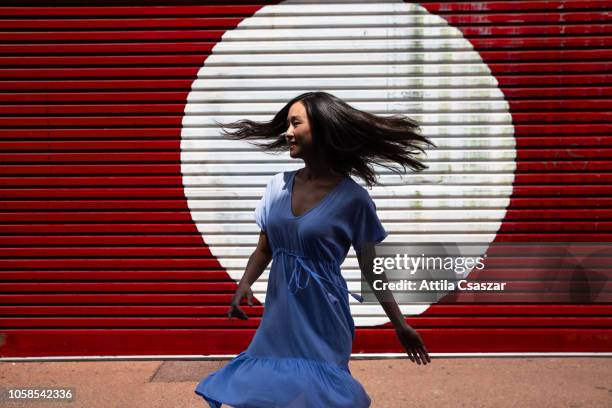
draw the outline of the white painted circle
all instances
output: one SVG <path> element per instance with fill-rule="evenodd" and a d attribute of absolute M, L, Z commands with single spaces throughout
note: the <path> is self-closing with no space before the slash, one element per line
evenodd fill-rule
<path fill-rule="evenodd" d="M 423 173 L 398 176 L 383 168 L 378 168 L 382 185 L 369 191 L 377 206 L 379 216 L 390 235 L 385 242 L 493 242 L 506 212 L 514 178 L 516 152 L 511 113 L 495 77 L 460 31 L 418 5 L 399 1 L 377 4 L 293 4 L 289 2 L 264 7 L 223 36 L 201 68 L 188 96 L 181 135 L 181 168 L 185 193 L 192 218 L 212 253 L 233 279 L 238 281 L 257 242 L 259 230 L 254 221 L 253 211 L 270 177 L 277 172 L 300 168 L 304 163 L 290 158 L 288 152 L 277 154 L 264 153 L 249 143 L 223 139 L 215 123 L 229 123 L 240 119 L 269 120 L 292 98 L 306 91 L 322 90 L 340 97 L 356 108 L 383 115 L 404 114 L 421 122 L 423 133 L 437 143 L 438 149 L 429 149 L 423 161 L 431 167 Z M 349 297 L 356 326 L 371 326 L 387 323 L 388 319 L 380 305 L 360 304 Z M 352 247 L 341 269 L 351 291 L 360 292 L 360 272 Z M 264 304 L 269 268 L 252 287 L 260 303 Z M 405 316 L 423 313 L 430 305 L 399 305 Z"/>

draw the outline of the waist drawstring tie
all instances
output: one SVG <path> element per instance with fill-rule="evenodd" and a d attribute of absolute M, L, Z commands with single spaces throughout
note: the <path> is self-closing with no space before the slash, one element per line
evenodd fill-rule
<path fill-rule="evenodd" d="M 325 280 L 340 290 L 349 294 L 354 298 L 361 303 L 363 302 L 363 297 L 356 293 L 350 291 L 346 288 L 317 273 L 309 267 L 305 261 L 309 259 L 309 258 L 283 248 L 276 248 L 273 252 L 273 256 L 275 256 L 279 253 L 284 253 L 295 258 L 294 266 L 288 286 L 289 291 L 292 293 L 297 293 L 298 291 L 307 287 L 311 276 L 320 284 L 324 286 L 321 280 Z M 301 284 L 303 271 L 306 271 L 306 281 L 303 285 Z"/>

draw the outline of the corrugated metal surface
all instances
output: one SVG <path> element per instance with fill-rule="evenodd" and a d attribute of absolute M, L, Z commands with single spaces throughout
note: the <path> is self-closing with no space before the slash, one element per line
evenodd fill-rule
<path fill-rule="evenodd" d="M 400 178 L 380 168 L 384 185 L 371 190 L 391 242 L 438 241 L 611 241 L 611 227 L 610 46 L 612 42 L 611 1 L 408 2 L 360 3 L 192 5 L 180 4 L 84 7 L 0 7 L 0 181 L 0 309 L 3 338 L 1 356 L 136 354 L 223 354 L 240 352 L 248 344 L 262 314 L 267 271 L 253 287 L 260 303 L 246 310 L 253 316 L 248 322 L 226 320 L 227 305 L 259 234 L 251 213 L 272 173 L 302 167 L 286 155 L 264 154 L 243 143 L 221 139 L 215 124 L 243 118 L 267 119 L 295 95 L 315 88 L 331 92 L 358 108 L 381 114 L 403 113 L 416 118 L 439 148 L 428 152 L 429 170 Z M 491 351 L 610 351 L 611 305 L 463 305 L 401 306 L 410 323 L 422 331 L 432 352 Z M 400 350 L 379 306 L 350 303 L 358 328 L 354 351 L 387 352 Z M 357 262 L 352 251 L 342 267 L 350 289 L 359 291 Z"/>

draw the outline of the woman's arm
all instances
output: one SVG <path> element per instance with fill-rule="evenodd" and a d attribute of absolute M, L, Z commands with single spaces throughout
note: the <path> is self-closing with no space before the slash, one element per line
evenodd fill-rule
<path fill-rule="evenodd" d="M 272 252 L 269 246 L 266 233 L 260 230 L 259 240 L 257 246 L 249 258 L 245 271 L 238 285 L 245 284 L 249 286 L 249 287 L 258 279 L 272 259 Z"/>
<path fill-rule="evenodd" d="M 407 324 L 399 307 L 395 301 L 392 293 L 389 289 L 379 290 L 374 290 L 374 282 L 375 278 L 370 268 L 365 268 L 363 259 L 360 253 L 357 252 L 358 261 L 362 273 L 394 327 L 401 343 L 405 349 L 410 359 L 420 365 L 421 363 L 426 364 L 431 362 L 428 352 L 422 339 L 415 329 Z M 382 280 L 384 289 L 389 286 L 383 284 L 389 282 L 384 272 L 376 276 L 377 280 Z"/>
<path fill-rule="evenodd" d="M 244 273 L 233 296 L 228 313 L 228 318 L 236 317 L 243 320 L 247 320 L 249 318 L 240 306 L 242 299 L 246 297 L 248 305 L 253 306 L 253 294 L 251 288 L 252 284 L 258 279 L 272 259 L 272 253 L 265 233 L 261 230 L 258 243 L 256 248 L 250 256 Z"/>

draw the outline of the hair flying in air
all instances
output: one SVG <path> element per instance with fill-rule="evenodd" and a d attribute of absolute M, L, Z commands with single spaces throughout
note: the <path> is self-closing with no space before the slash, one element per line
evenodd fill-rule
<path fill-rule="evenodd" d="M 421 152 L 425 153 L 424 146 L 437 146 L 421 133 L 421 128 L 416 121 L 403 115 L 381 116 L 362 111 L 354 108 L 338 97 L 322 91 L 304 93 L 290 100 L 270 121 L 258 122 L 246 119 L 227 124 L 219 124 L 222 128 L 235 129 L 235 132 L 222 131 L 227 138 L 239 140 L 246 139 L 256 146 L 271 151 L 286 151 L 287 143 L 284 134 L 287 128 L 287 118 L 289 110 L 295 102 L 301 101 L 307 113 L 314 147 L 334 172 L 345 175 L 357 175 L 370 187 L 377 183 L 376 173 L 372 165 L 377 164 L 401 175 L 401 170 L 391 165 L 395 163 L 399 164 L 405 174 L 407 166 L 416 172 L 429 168 L 415 156 Z M 264 140 L 260 143 L 251 142 L 253 140 Z"/>

